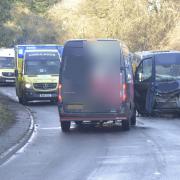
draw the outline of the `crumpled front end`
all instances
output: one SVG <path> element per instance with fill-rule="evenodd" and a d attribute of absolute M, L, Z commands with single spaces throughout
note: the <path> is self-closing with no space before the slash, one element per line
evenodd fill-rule
<path fill-rule="evenodd" d="M 179 110 L 180 112 L 180 93 L 179 93 L 175 95 L 171 93 L 167 94 L 160 94 L 156 95 L 155 102 L 155 109 L 170 109 Z"/>
<path fill-rule="evenodd" d="M 180 83 L 179 81 L 175 81 L 173 82 L 169 82 L 161 84 L 159 84 L 156 90 L 155 99 L 155 101 L 154 108 L 158 110 L 167 111 L 165 112 L 172 111 L 179 111 L 180 113 Z"/>

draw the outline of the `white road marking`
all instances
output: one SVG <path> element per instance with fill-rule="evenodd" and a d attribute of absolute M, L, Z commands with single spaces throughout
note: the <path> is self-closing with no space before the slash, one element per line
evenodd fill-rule
<path fill-rule="evenodd" d="M 147 141 L 148 143 L 152 143 L 152 141 L 148 139 Z"/>
<path fill-rule="evenodd" d="M 152 174 L 157 175 L 159 175 L 157 176 L 161 175 L 161 173 L 157 171 Z"/>

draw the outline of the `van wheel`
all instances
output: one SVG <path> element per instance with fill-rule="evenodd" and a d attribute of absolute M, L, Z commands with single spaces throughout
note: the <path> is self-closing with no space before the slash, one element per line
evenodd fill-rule
<path fill-rule="evenodd" d="M 82 121 L 75 121 L 75 124 L 79 126 L 82 125 Z"/>
<path fill-rule="evenodd" d="M 70 127 L 71 123 L 70 121 L 62 121 L 60 122 L 61 124 L 61 128 L 63 132 L 69 132 L 70 131 Z"/>
<path fill-rule="evenodd" d="M 57 104 L 57 100 L 55 99 L 49 101 L 53 104 Z"/>
<path fill-rule="evenodd" d="M 136 125 L 136 109 L 135 111 L 134 109 L 133 114 L 131 118 L 131 125 L 134 126 Z"/>
<path fill-rule="evenodd" d="M 124 131 L 128 131 L 130 129 L 130 125 L 129 120 L 122 120 L 122 128 Z"/>

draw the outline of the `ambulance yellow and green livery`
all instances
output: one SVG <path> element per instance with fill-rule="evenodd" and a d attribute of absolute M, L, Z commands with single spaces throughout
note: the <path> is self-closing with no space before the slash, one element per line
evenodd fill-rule
<path fill-rule="evenodd" d="M 58 82 L 59 76 L 59 72 L 61 57 L 63 49 L 63 46 L 57 45 L 19 45 L 15 47 L 16 55 L 16 68 L 15 72 L 16 78 L 16 93 L 18 97 L 20 103 L 25 104 L 25 105 L 30 101 L 44 100 L 57 101 Z"/>
<path fill-rule="evenodd" d="M 14 49 L 2 48 L 0 48 L 0 84 L 14 84 L 15 82 L 15 76 L 14 72 L 15 68 L 15 53 Z"/>

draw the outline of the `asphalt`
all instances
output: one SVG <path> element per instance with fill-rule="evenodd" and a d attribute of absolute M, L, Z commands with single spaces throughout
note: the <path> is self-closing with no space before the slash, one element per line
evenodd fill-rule
<path fill-rule="evenodd" d="M 0 94 L 1 101 L 3 100 L 4 105 L 7 106 L 7 112 L 5 113 L 11 114 L 12 122 L 7 125 L 8 126 L 3 128 L 6 128 L 1 132 L 0 137 L 0 164 L 4 163 L 8 158 L 9 158 L 27 142 L 31 135 L 33 131 L 33 121 L 31 116 L 30 111 L 23 106 L 18 103 L 17 101 L 13 100 L 13 96 L 9 94 L 10 97 Z"/>
<path fill-rule="evenodd" d="M 3 180 L 84 180 L 179 180 L 180 178 L 180 120 L 179 118 L 138 118 L 138 125 L 127 132 L 123 132 L 119 127 L 106 126 L 108 127 L 94 127 L 86 126 L 80 129 L 74 125 L 72 125 L 70 133 L 66 134 L 62 133 L 60 128 L 57 107 L 49 103 L 36 103 L 29 106 L 35 117 L 36 128 L 31 139 L 24 148 L 20 150 L 10 159 L 7 162 L 0 166 L 0 179 Z M 7 89 L 1 89 L 1 91 L 7 94 L 11 94 L 15 91 L 12 87 Z"/>

